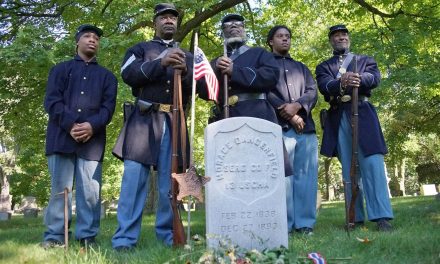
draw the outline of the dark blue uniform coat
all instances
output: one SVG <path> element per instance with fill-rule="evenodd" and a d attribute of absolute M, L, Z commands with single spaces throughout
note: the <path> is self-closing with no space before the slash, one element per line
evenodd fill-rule
<path fill-rule="evenodd" d="M 241 93 L 266 93 L 275 88 L 278 79 L 279 73 L 278 67 L 272 54 L 262 48 L 257 47 L 250 48 L 245 52 L 237 57 L 233 62 L 233 71 L 228 84 L 229 89 L 228 92 L 229 96 Z M 238 102 L 234 105 L 229 107 L 230 117 L 236 117 L 243 116 L 259 118 L 277 123 L 276 114 L 272 107 L 267 100 L 261 99 L 252 99 Z M 219 98 L 219 105 L 223 105 L 224 91 L 224 78 L 220 71 L 215 68 L 216 58 L 211 63 L 220 85 Z M 200 98 L 207 99 L 206 89 L 199 89 Z M 222 119 L 219 115 L 218 119 Z"/>
<path fill-rule="evenodd" d="M 128 49 L 122 64 L 121 74 L 124 81 L 131 87 L 133 95 L 139 99 L 151 102 L 171 105 L 173 102 L 174 71 L 172 67 L 161 67 L 161 59 L 157 57 L 165 50 L 173 45 L 173 43 L 167 44 L 156 37 L 151 41 L 139 43 Z M 155 165 L 157 164 L 163 130 L 164 121 L 168 122 L 170 129 L 172 113 L 167 113 L 153 110 L 147 113 L 141 113 L 137 105 L 135 105 L 135 109 L 129 117 L 116 145 L 113 150 L 113 154 L 122 159 L 127 159 L 136 161 L 145 165 Z M 185 51 L 186 57 L 187 71 L 185 75 L 182 75 L 182 94 L 184 108 L 191 94 L 192 84 L 192 79 L 193 57 L 191 53 Z"/>
<path fill-rule="evenodd" d="M 346 111 L 351 118 L 351 102 L 343 103 L 337 103 L 336 98 L 341 95 L 340 80 L 337 76 L 339 68 L 338 60 L 340 56 L 333 56 L 332 58 L 319 64 L 316 69 L 316 77 L 319 89 L 324 96 L 325 100 L 331 104 L 324 127 L 324 132 L 321 149 L 321 154 L 330 157 L 337 156 L 337 143 L 338 133 L 342 112 Z M 359 145 L 363 152 L 366 156 L 374 154 L 387 154 L 387 149 L 375 108 L 370 102 L 361 100 L 358 105 L 359 117 Z M 358 59 L 357 68 L 362 80 L 359 89 L 359 96 L 371 97 L 371 91 L 379 85 L 381 76 L 376 61 L 371 57 L 361 55 L 357 55 Z M 354 58 L 346 71 L 354 72 Z M 346 89 L 345 94 L 351 94 L 351 89 Z"/>
<path fill-rule="evenodd" d="M 76 55 L 74 59 L 56 65 L 51 69 L 48 80 L 44 105 L 45 109 L 49 116 L 46 138 L 46 155 L 57 154 L 69 154 L 74 153 L 80 158 L 97 161 L 102 161 L 105 147 L 106 137 L 106 126 L 111 120 L 115 107 L 117 91 L 117 79 L 110 71 L 99 65 L 95 58 L 90 62 L 83 61 L 80 56 Z M 70 131 L 74 123 L 90 122 L 93 130 L 93 136 L 85 143 L 78 143 L 70 136 Z"/>
<path fill-rule="evenodd" d="M 283 104 L 297 102 L 302 105 L 302 109 L 297 113 L 301 116 L 305 123 L 303 133 L 315 133 L 315 125 L 312 117 L 311 112 L 317 101 L 317 89 L 316 84 L 310 71 L 303 63 L 294 60 L 289 56 L 285 57 L 277 55 L 274 56 L 280 70 L 279 77 L 280 80 L 277 84 L 276 89 L 270 91 L 268 95 L 268 99 L 274 108 L 277 109 Z M 278 116 L 278 122 L 284 129 L 288 129 L 291 127 L 290 123 Z"/>
<path fill-rule="evenodd" d="M 278 81 L 279 73 L 278 66 L 272 54 L 262 48 L 257 47 L 250 48 L 242 54 L 237 57 L 233 60 L 233 70 L 232 75 L 229 79 L 228 88 L 228 95 L 230 96 L 242 93 L 262 93 L 266 94 L 275 88 Z M 230 117 L 251 117 L 260 118 L 278 124 L 277 116 L 275 111 L 267 99 L 252 99 L 238 102 L 234 105 L 229 107 Z M 219 105 L 223 106 L 224 94 L 224 78 L 220 71 L 216 69 L 215 65 L 217 58 L 210 62 L 220 84 L 219 101 Z M 285 175 L 288 176 L 292 174 L 292 168 L 288 162 L 287 153 L 284 147 L 285 163 Z M 199 88 L 198 91 L 201 98 L 208 99 L 206 89 Z M 205 86 L 202 78 L 197 86 Z M 215 119 L 219 120 L 223 117 L 220 113 Z"/>

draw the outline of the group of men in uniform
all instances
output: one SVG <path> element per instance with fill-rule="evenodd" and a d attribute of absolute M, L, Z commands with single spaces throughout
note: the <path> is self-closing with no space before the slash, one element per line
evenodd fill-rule
<path fill-rule="evenodd" d="M 286 180 L 287 198 L 287 203 L 289 232 L 312 234 L 316 219 L 317 178 L 318 174 L 318 145 L 314 121 L 311 113 L 316 104 L 319 90 L 331 105 L 325 127 L 321 153 L 329 157 L 336 156 L 341 160 L 344 181 L 349 182 L 351 136 L 349 100 L 341 101 L 342 96 L 349 95 L 354 84 L 359 89 L 360 147 L 359 155 L 361 188 L 366 200 L 368 219 L 377 222 L 380 230 L 392 230 L 388 220 L 393 218 L 387 190 L 383 159 L 386 148 L 375 109 L 367 99 L 371 96 L 371 90 L 379 85 L 380 73 L 373 58 L 357 55 L 357 73 L 353 71 L 353 62 L 346 62 L 350 45 L 348 29 L 342 24 L 330 28 L 329 39 L 334 51 L 334 56 L 316 67 L 317 86 L 310 71 L 304 64 L 293 59 L 289 54 L 292 36 L 289 28 L 282 25 L 273 27 L 268 33 L 267 42 L 271 52 L 259 47 L 247 47 L 244 17 L 238 14 L 228 14 L 220 21 L 228 52 L 213 60 L 211 64 L 222 88 L 225 74 L 228 80 L 228 94 L 235 100 L 228 101 L 230 117 L 243 116 L 259 118 L 278 123 L 282 127 L 286 162 L 290 167 Z M 171 128 L 174 78 L 173 74 L 176 69 L 182 72 L 181 92 L 183 105 L 187 104 L 191 95 L 193 67 L 193 55 L 176 46 L 173 38 L 176 34 L 179 13 L 173 4 L 163 3 L 155 6 L 153 19 L 156 36 L 151 40 L 139 43 L 128 49 L 123 60 L 121 71 L 123 81 L 131 87 L 135 102 L 134 109 L 127 117 L 113 153 L 124 161 L 124 170 L 117 212 L 118 227 L 112 239 L 112 247 L 118 251 L 129 251 L 136 247 L 140 235 L 143 209 L 148 193 L 148 181 L 151 165 L 158 171 L 157 181 L 159 193 L 155 228 L 157 239 L 170 246 L 173 241 L 172 211 L 169 198 L 171 167 Z M 105 143 L 105 127 L 110 121 L 115 108 L 117 83 L 116 76 L 96 63 L 96 55 L 102 30 L 92 25 L 82 25 L 76 33 L 77 54 L 73 60 L 56 65 L 50 72 L 45 101 L 45 108 L 49 115 L 46 147 L 52 184 L 50 201 L 45 219 L 47 230 L 44 235 L 43 247 L 48 248 L 63 244 L 62 190 L 67 187 L 71 190 L 75 178 L 77 206 L 77 224 L 75 238 L 85 246 L 94 244 L 99 228 L 101 177 L 101 166 Z M 356 221 L 360 224 L 364 221 L 363 196 L 359 195 L 357 201 Z M 203 78 L 197 83 L 199 96 L 204 99 L 209 99 Z M 219 98 L 216 120 L 222 118 L 224 99 Z M 342 65 L 346 71 L 340 74 Z"/>

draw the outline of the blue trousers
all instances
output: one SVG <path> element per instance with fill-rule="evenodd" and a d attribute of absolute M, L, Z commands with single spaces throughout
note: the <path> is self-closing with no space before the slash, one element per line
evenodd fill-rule
<path fill-rule="evenodd" d="M 124 160 L 124 172 L 122 180 L 121 189 L 117 212 L 118 227 L 112 239 L 112 246 L 115 248 L 121 246 L 132 247 L 136 246 L 141 230 L 142 216 L 143 210 L 148 194 L 148 183 L 150 172 L 149 167 L 132 160 Z M 172 245 L 173 241 L 172 229 L 173 225 L 172 223 L 173 215 L 169 195 L 171 184 L 171 144 L 170 131 L 168 126 L 165 121 L 160 150 L 159 159 L 157 164 L 158 176 L 158 189 L 159 195 L 155 227 L 157 239 L 168 245 Z"/>
<path fill-rule="evenodd" d="M 97 161 L 92 161 L 79 158 L 74 154 L 56 154 L 48 156 L 48 163 L 49 173 L 51 177 L 51 195 L 44 219 L 47 230 L 44 234 L 44 240 L 54 239 L 64 243 L 64 188 L 66 187 L 72 190 L 73 181 L 75 178 L 76 198 L 76 212 L 77 218 L 75 232 L 75 238 L 79 240 L 85 238 L 94 237 L 98 234 L 100 222 L 101 204 L 100 193 L 101 189 L 102 163 Z M 72 212 L 71 209 L 71 192 L 69 192 L 68 200 L 69 226 L 70 226 Z"/>
<path fill-rule="evenodd" d="M 301 228 L 306 227 L 313 228 L 316 221 L 316 209 L 318 169 L 318 141 L 315 133 L 299 134 L 298 135 L 294 129 L 290 129 L 283 133 L 283 138 L 289 158 L 289 162 L 293 165 L 293 175 L 286 178 L 286 198 L 287 206 L 288 228 L 289 232 Z"/>
<path fill-rule="evenodd" d="M 383 154 L 376 154 L 368 156 L 364 155 L 361 148 L 359 146 L 358 159 L 359 168 L 358 173 L 359 177 L 358 179 L 360 190 L 355 205 L 355 222 L 363 222 L 365 218 L 363 203 L 363 198 L 365 197 L 367 212 L 368 216 L 368 220 L 373 221 L 383 218 L 392 219 L 393 215 L 389 195 L 385 171 L 384 158 Z M 343 179 L 346 185 L 346 195 L 349 202 L 351 199 L 351 187 L 350 176 L 352 139 L 350 119 L 345 112 L 342 116 L 338 134 L 338 157 L 342 166 Z"/>

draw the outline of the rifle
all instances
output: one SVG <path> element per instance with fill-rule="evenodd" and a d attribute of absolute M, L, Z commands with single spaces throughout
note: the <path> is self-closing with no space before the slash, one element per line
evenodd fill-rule
<path fill-rule="evenodd" d="M 223 81 L 224 87 L 224 97 L 223 114 L 223 118 L 229 118 L 229 105 L 228 86 L 228 75 L 226 74 L 225 73 L 223 77 L 224 79 L 224 83 Z M 227 57 L 227 44 L 225 39 L 224 44 L 224 53 L 223 55 Z"/>
<path fill-rule="evenodd" d="M 174 73 L 173 102 L 172 123 L 172 158 L 171 162 L 172 168 L 172 173 L 178 173 L 178 140 L 177 136 L 179 123 L 184 123 L 184 119 L 180 120 L 183 115 L 183 111 L 181 111 L 181 103 L 182 99 L 181 92 L 181 70 L 175 68 Z M 171 205 L 173 213 L 173 246 L 180 246 L 185 244 L 185 234 L 183 224 L 181 219 L 179 210 L 177 204 L 177 197 L 179 190 L 178 182 L 170 174 L 171 180 Z M 174 47 L 178 49 L 178 43 L 175 43 Z M 182 154 L 187 150 L 182 148 Z M 186 138 L 180 143 L 186 142 Z M 186 164 L 184 164 L 183 168 L 186 169 Z M 187 128 L 182 127 L 182 130 L 185 130 Z M 179 117 L 179 111 L 182 114 Z"/>
<path fill-rule="evenodd" d="M 346 226 L 348 234 L 349 234 L 350 229 L 353 229 L 355 224 L 355 204 L 359 188 L 357 180 L 358 176 L 358 113 L 358 88 L 354 86 L 352 88 L 352 101 L 351 106 L 352 114 L 351 118 L 352 138 L 352 144 L 351 163 L 350 170 L 351 194 L 351 198 L 346 215 Z M 354 72 L 357 73 L 357 56 L 354 56 L 354 60 L 355 64 Z"/>

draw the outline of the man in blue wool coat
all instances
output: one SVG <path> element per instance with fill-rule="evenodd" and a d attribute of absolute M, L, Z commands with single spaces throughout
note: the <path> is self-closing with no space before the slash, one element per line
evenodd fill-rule
<path fill-rule="evenodd" d="M 351 151 L 352 147 L 351 124 L 351 102 L 352 86 L 358 87 L 359 99 L 358 105 L 359 119 L 358 125 L 359 137 L 359 153 L 358 157 L 359 169 L 359 186 L 361 190 L 356 200 L 355 221 L 357 225 L 362 225 L 364 221 L 363 199 L 362 192 L 365 197 L 368 220 L 376 222 L 379 231 L 391 231 L 392 227 L 389 220 L 393 219 L 393 215 L 388 190 L 385 169 L 384 159 L 387 149 L 375 108 L 368 99 L 371 95 L 373 89 L 379 86 L 381 76 L 376 62 L 372 57 L 350 53 L 350 37 L 349 32 L 345 25 L 336 25 L 331 27 L 328 34 L 330 43 L 333 49 L 333 57 L 319 64 L 316 69 L 316 77 L 319 89 L 330 106 L 324 125 L 324 133 L 322 142 L 321 153 L 328 157 L 337 156 L 341 163 L 344 182 L 349 183 L 350 179 Z M 346 186 L 346 199 L 351 200 L 350 186 Z"/>

